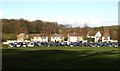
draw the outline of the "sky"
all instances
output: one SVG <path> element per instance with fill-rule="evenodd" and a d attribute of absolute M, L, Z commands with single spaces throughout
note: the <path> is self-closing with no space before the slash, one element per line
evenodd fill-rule
<path fill-rule="evenodd" d="M 6 0 L 2 1 L 1 0 L 0 7 L 0 13 L 1 17 L 0 18 L 4 18 L 11 19 L 11 18 L 18 19 L 23 18 L 29 20 L 40 20 L 54 22 L 58 22 L 58 24 L 69 24 L 74 27 L 81 26 L 82 26 L 86 23 L 89 24 L 87 25 L 92 27 L 101 26 L 106 26 L 117 25 L 118 23 L 118 4 L 117 0 L 110 0 L 110 2 L 105 0 L 102 2 L 94 1 L 88 2 L 84 0 L 85 1 L 77 2 L 76 0 L 73 2 L 63 2 L 56 2 L 52 0 L 51 2 L 40 2 L 34 1 L 28 2 L 20 1 L 22 2 L 12 1 L 10 2 Z M 105 1 L 107 2 L 104 2 Z"/>

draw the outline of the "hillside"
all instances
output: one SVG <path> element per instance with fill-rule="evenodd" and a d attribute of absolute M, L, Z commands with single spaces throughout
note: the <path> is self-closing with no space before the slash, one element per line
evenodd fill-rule
<path fill-rule="evenodd" d="M 69 33 L 78 33 L 82 34 L 87 35 L 88 32 L 92 30 L 94 31 L 98 30 L 96 31 L 102 31 L 107 30 L 109 33 L 112 39 L 118 39 L 118 35 L 119 27 L 117 25 L 109 26 L 93 27 L 87 26 L 87 25 L 86 23 L 84 27 L 70 27 L 70 25 L 65 25 L 61 24 L 63 23 L 59 24 L 56 22 L 47 22 L 47 21 L 45 22 L 41 20 L 29 21 L 30 20 L 20 19 L 1 19 L 2 21 L 2 35 L 3 33 L 2 38 L 3 40 L 12 39 L 16 39 L 16 37 L 15 36 L 20 33 L 22 32 L 28 34 L 40 34 L 40 33 L 49 35 L 57 33 L 58 34 L 63 34 L 67 35 Z"/>

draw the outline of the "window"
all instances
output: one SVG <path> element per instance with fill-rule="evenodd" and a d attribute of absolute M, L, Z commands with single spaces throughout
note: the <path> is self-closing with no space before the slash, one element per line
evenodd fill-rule
<path fill-rule="evenodd" d="M 42 39 L 46 39 L 46 37 L 42 37 Z"/>
<path fill-rule="evenodd" d="M 99 38 L 99 36 L 96 36 L 96 38 Z"/>
<path fill-rule="evenodd" d="M 43 39 L 46 39 L 46 37 L 43 37 Z"/>
<path fill-rule="evenodd" d="M 107 36 L 106 38 L 105 36 L 104 40 L 108 40 Z"/>
<path fill-rule="evenodd" d="M 62 39 L 62 36 L 59 38 Z"/>

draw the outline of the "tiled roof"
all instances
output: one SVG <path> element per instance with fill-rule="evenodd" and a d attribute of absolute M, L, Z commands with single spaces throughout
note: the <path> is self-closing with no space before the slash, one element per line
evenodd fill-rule
<path fill-rule="evenodd" d="M 50 36 L 65 36 L 62 34 L 53 34 Z"/>
<path fill-rule="evenodd" d="M 95 34 L 99 31 L 91 31 L 87 34 L 89 34 L 89 36 L 95 36 Z"/>
<path fill-rule="evenodd" d="M 109 31 L 104 31 L 103 36 L 105 37 L 110 36 Z"/>
<path fill-rule="evenodd" d="M 17 34 L 20 35 L 27 35 L 23 33 L 19 33 L 21 34 Z"/>
<path fill-rule="evenodd" d="M 95 36 L 95 35 L 98 31 L 91 30 L 88 34 L 90 35 L 88 36 Z M 102 35 L 105 33 L 103 31 L 99 31 L 101 34 Z"/>
<path fill-rule="evenodd" d="M 79 34 L 81 33 L 77 34 L 78 33 L 74 34 L 69 34 L 69 36 L 86 36 L 83 34 Z"/>
<path fill-rule="evenodd" d="M 44 34 L 31 34 L 28 36 L 35 37 L 46 36 L 48 35 Z"/>
<path fill-rule="evenodd" d="M 25 33 L 21 33 L 16 36 L 18 37 L 27 36 L 29 35 L 23 34 Z"/>

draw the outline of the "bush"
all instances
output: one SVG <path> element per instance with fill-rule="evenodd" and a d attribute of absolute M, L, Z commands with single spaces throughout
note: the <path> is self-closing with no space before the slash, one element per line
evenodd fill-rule
<path fill-rule="evenodd" d="M 87 38 L 87 41 L 90 42 L 94 42 L 94 38 Z"/>
<path fill-rule="evenodd" d="M 7 48 L 9 46 L 6 44 L 2 44 L 2 48 Z"/>

